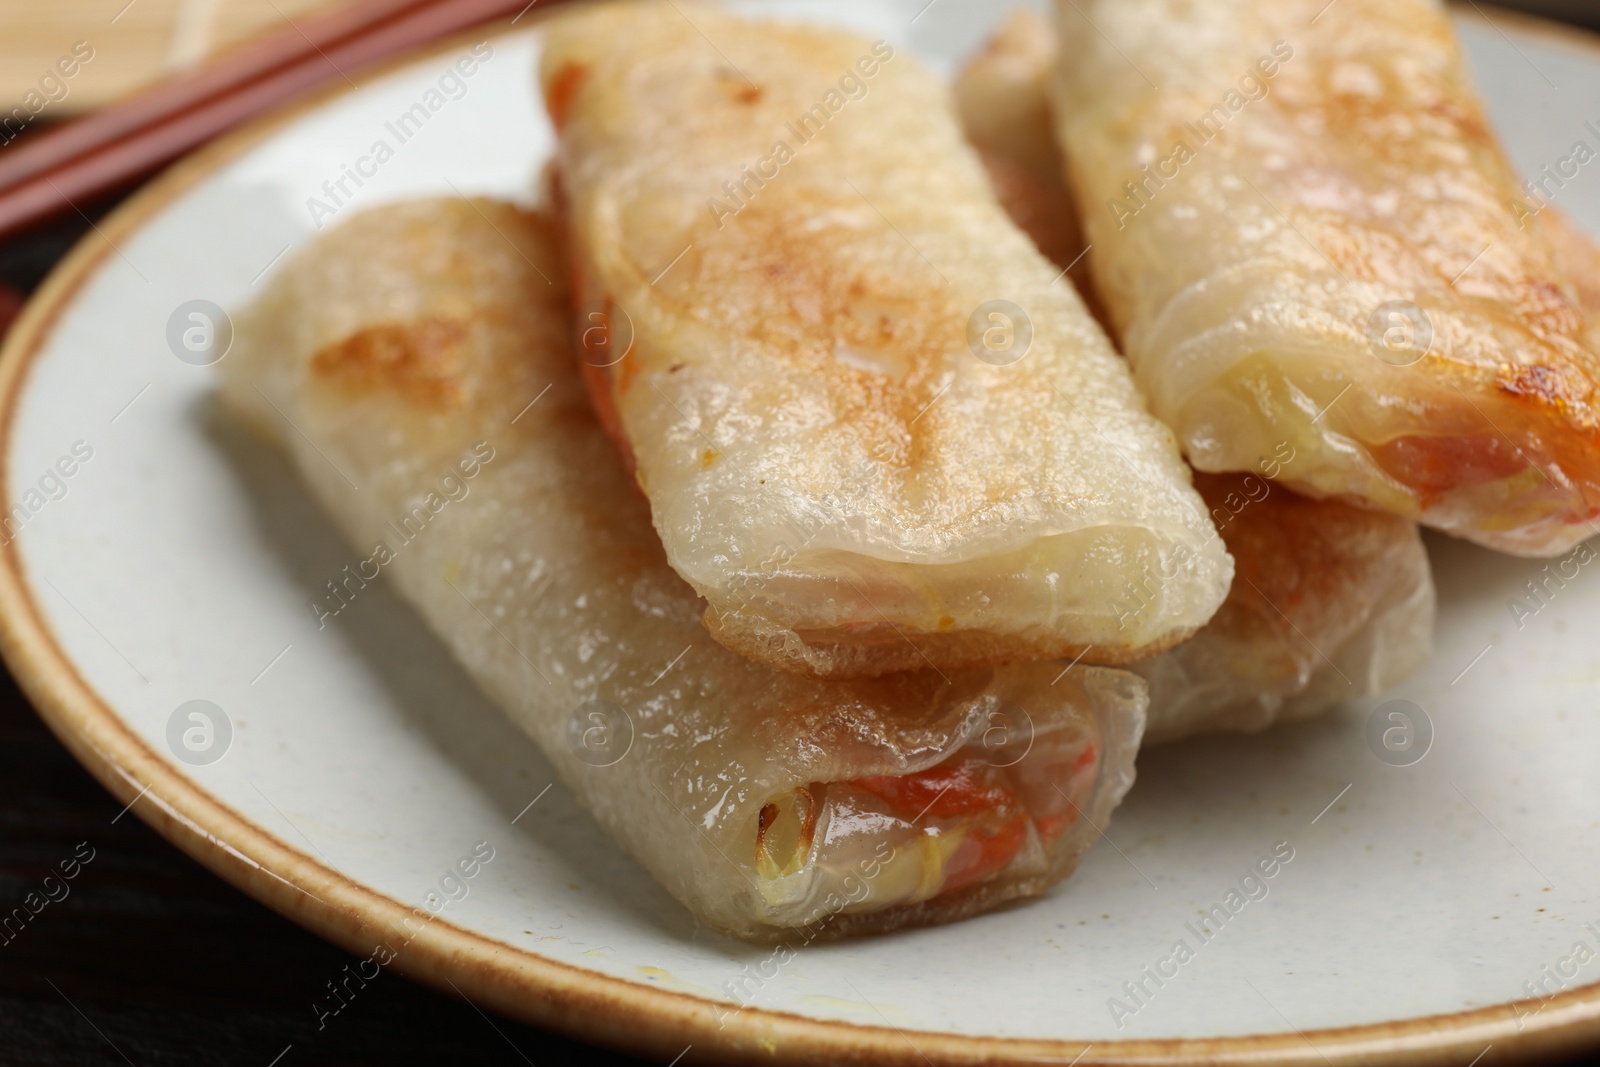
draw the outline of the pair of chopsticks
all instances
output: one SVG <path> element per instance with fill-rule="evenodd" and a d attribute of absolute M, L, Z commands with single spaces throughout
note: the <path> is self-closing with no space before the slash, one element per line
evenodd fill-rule
<path fill-rule="evenodd" d="M 0 239 L 53 217 L 78 210 L 81 203 L 133 183 L 226 130 L 320 84 L 350 78 L 353 71 L 416 46 L 507 15 L 518 18 L 541 0 L 355 0 L 256 38 L 209 61 L 194 70 L 136 94 L 111 107 L 0 148 Z"/>

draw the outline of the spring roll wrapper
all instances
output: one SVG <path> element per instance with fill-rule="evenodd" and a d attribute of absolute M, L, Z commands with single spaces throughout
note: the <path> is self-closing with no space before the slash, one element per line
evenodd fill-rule
<path fill-rule="evenodd" d="M 1382 693 L 1420 667 L 1431 654 L 1436 599 L 1428 558 L 1416 526 L 1401 518 L 1336 502 L 1307 499 L 1256 475 L 1201 474 L 1196 479 L 1238 569 L 1228 599 L 1206 627 L 1182 645 L 1131 667 L 1151 686 L 1146 744 L 1171 741 L 1199 733 L 1260 730 L 1276 723 L 1310 718 L 1344 701 Z"/>
<path fill-rule="evenodd" d="M 1121 663 L 1169 646 L 1203 624 L 1223 598 L 1231 571 L 1166 429 L 1148 415 L 1126 368 L 1075 293 L 1006 216 L 960 131 L 946 86 L 889 46 L 824 29 L 749 22 L 708 7 L 647 2 L 592 5 L 552 21 L 542 69 L 547 104 L 562 137 L 559 161 L 581 309 L 614 309 L 632 325 L 628 355 L 593 371 L 598 402 L 633 457 L 670 562 L 708 601 L 707 626 L 727 646 L 784 669 L 841 677 L 1083 654 L 1085 663 Z M 999 366 L 974 354 L 968 328 L 1005 349 L 1004 324 L 977 313 L 995 299 L 1021 307 L 1032 332 L 1025 356 Z M 1124 624 L 1109 609 L 1129 579 L 1185 561 L 1148 611 Z M 747 576 L 778 553 L 785 566 L 752 592 Z M 1012 343 L 1027 326 L 1011 312 Z"/>
<path fill-rule="evenodd" d="M 233 350 L 222 365 L 226 399 L 288 448 L 309 485 L 361 554 L 386 543 L 395 557 L 381 568 L 489 695 L 539 743 L 562 779 L 610 835 L 706 924 L 739 937 L 833 936 L 956 919 L 1013 898 L 1037 894 L 1068 873 L 1131 783 L 1145 700 L 1143 682 L 1119 670 L 1078 668 L 1055 683 L 1057 663 L 834 683 L 766 669 L 717 645 L 701 625 L 702 604 L 666 563 L 643 501 L 593 415 L 568 345 L 565 285 L 553 227 L 540 216 L 488 201 L 434 201 L 388 207 L 353 218 L 289 260 L 256 306 L 240 317 Z M 805 787 L 925 771 L 965 756 L 1027 812 L 1023 843 L 1003 869 L 955 891 L 939 893 L 963 830 L 935 804 L 924 819 L 849 816 L 863 795 L 848 790 L 814 821 L 813 846 L 775 877 L 762 877 L 755 856 L 764 807 Z M 409 542 L 396 529 L 419 509 L 438 511 Z"/>
<path fill-rule="evenodd" d="M 1097 288 L 1153 410 L 1173 427 L 1198 470 L 1251 470 L 1285 440 L 1301 457 L 1281 475 L 1303 493 L 1359 501 L 1516 555 L 1555 555 L 1600 529 L 1600 354 L 1578 287 L 1552 247 L 1550 218 L 1520 185 L 1482 111 L 1444 7 L 1433 0 L 1205 0 L 1062 0 L 1056 113 L 1088 235 Z M 1128 62 L 1146 56 L 1156 84 Z"/>
<path fill-rule="evenodd" d="M 1048 259 L 1067 270 L 1074 289 L 1104 326 L 1108 321 L 1097 304 L 1089 264 L 1089 252 L 1066 179 L 1062 155 L 1057 143 L 1049 93 L 1058 49 L 1053 23 L 1031 7 L 1016 7 L 1005 15 L 992 34 L 960 68 L 952 86 L 965 137 L 977 150 L 1003 209 Z"/>
<path fill-rule="evenodd" d="M 1302 497 L 1257 475 L 1201 474 L 1195 481 L 1237 569 L 1225 604 L 1192 639 L 1131 667 L 1151 686 L 1145 745 L 1213 732 L 1260 730 L 1275 723 L 1313 717 L 1345 700 L 1381 693 L 1420 667 L 1431 654 L 1436 600 L 1428 558 L 1415 524 L 1385 513 Z M 1058 51 L 1050 24 L 1031 8 L 1013 10 L 955 80 L 956 95 L 968 137 L 978 147 L 1008 209 L 1046 254 L 1064 265 L 1078 257 L 1082 247 L 1054 131 L 1048 89 Z M 1592 245 L 1565 226 L 1561 232 L 1568 262 L 1595 256 Z M 1074 272 L 1073 281 L 1093 305 L 1092 278 Z"/>

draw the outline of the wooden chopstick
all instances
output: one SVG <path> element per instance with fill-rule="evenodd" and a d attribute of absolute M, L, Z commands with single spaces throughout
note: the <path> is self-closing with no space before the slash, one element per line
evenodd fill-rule
<path fill-rule="evenodd" d="M 212 137 L 316 85 L 351 75 L 352 71 L 405 50 L 494 19 L 522 12 L 533 5 L 526 0 L 364 0 L 345 9 L 345 20 L 316 26 L 325 44 L 312 37 L 308 25 L 290 29 L 299 48 L 280 31 L 251 49 L 255 73 L 250 77 L 210 69 L 236 63 L 236 53 L 226 54 L 200 70 L 102 112 L 91 132 L 67 139 L 68 132 L 88 119 L 35 138 L 44 144 L 37 158 L 3 159 L 0 176 L 11 173 L 23 176 L 13 184 L 0 184 L 0 238 L 52 217 L 78 209 L 80 202 L 145 176 Z M 26 144 L 17 150 L 19 157 L 34 150 Z"/>
<path fill-rule="evenodd" d="M 280 29 L 254 38 L 189 72 L 162 82 L 95 113 L 35 135 L 12 151 L 0 152 L 0 190 L 7 189 L 48 170 L 218 96 L 358 34 L 391 17 L 436 0 L 359 0 L 284 26 Z"/>

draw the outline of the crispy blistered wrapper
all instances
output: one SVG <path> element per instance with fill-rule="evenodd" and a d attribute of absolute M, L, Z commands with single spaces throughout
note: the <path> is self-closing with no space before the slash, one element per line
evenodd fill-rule
<path fill-rule="evenodd" d="M 1345 700 L 1383 692 L 1422 665 L 1431 653 L 1435 598 L 1427 554 L 1414 523 L 1385 513 L 1302 497 L 1258 474 L 1203 474 L 1195 482 L 1237 567 L 1228 598 L 1206 626 L 1183 644 L 1133 666 L 1152 691 L 1145 744 L 1171 741 L 1198 733 L 1259 730 L 1277 722 L 1311 717 Z M 1063 264 L 1080 259 L 1072 279 L 1082 290 L 1093 285 L 1082 270 L 1076 215 L 1063 180 L 1063 158 L 1054 141 L 1048 93 L 1057 51 L 1051 27 L 1036 12 L 1021 7 L 1011 12 L 956 79 L 956 94 L 968 137 L 982 151 L 1004 203 L 1041 247 Z M 1564 225 L 1562 252 L 1571 263 L 1597 257 L 1591 243 Z M 1295 458 L 1285 450 L 1264 469 L 1276 472 Z M 1600 269 L 1590 273 L 1600 287 Z"/>
<path fill-rule="evenodd" d="M 1259 730 L 1276 723 L 1312 717 L 1343 701 L 1381 693 L 1420 667 L 1431 654 L 1436 598 L 1427 554 L 1414 524 L 1398 517 L 1340 503 L 1308 499 L 1257 475 L 1201 474 L 1195 480 L 1236 563 L 1235 582 L 1225 603 L 1205 628 L 1178 647 L 1133 667 L 1151 686 L 1147 743 L 1167 742 L 1198 733 Z"/>
<path fill-rule="evenodd" d="M 1168 647 L 1203 624 L 1223 598 L 1231 571 L 1167 430 L 1150 416 L 1110 343 L 1070 286 L 1004 214 L 953 113 L 948 88 L 892 46 L 825 29 L 748 21 L 709 6 L 643 2 L 589 5 L 552 20 L 541 70 L 547 104 L 560 134 L 559 173 L 570 231 L 581 339 L 618 338 L 605 352 L 584 351 L 599 410 L 632 456 L 670 563 L 708 602 L 707 625 L 721 643 L 780 668 L 842 678 L 1081 655 L 1086 663 L 1122 663 Z M 1131 620 L 1117 610 L 1126 583 L 1177 570 L 1147 609 Z"/>
<path fill-rule="evenodd" d="M 1553 246 L 1546 202 L 1521 187 L 1483 112 L 1443 5 L 1427 0 L 1061 0 L 1056 116 L 1089 241 L 1096 286 L 1152 409 L 1173 427 L 1198 470 L 1252 470 L 1283 441 L 1300 457 L 1280 477 L 1308 495 L 1356 500 L 1516 555 L 1552 556 L 1600 530 L 1600 356 L 1579 286 Z"/>
<path fill-rule="evenodd" d="M 1131 783 L 1145 700 L 1143 682 L 1119 670 L 1041 664 L 837 682 L 769 670 L 716 644 L 699 621 L 704 605 L 668 565 L 641 498 L 592 412 L 568 345 L 567 292 L 554 229 L 543 217 L 490 201 L 433 201 L 387 207 L 348 220 L 287 261 L 259 302 L 238 318 L 234 349 L 221 366 L 226 399 L 246 417 L 271 431 L 360 555 L 361 578 L 391 580 L 489 695 L 538 742 L 561 778 L 612 837 L 707 925 L 745 939 L 800 940 L 950 920 L 1043 890 L 1069 872 Z"/>

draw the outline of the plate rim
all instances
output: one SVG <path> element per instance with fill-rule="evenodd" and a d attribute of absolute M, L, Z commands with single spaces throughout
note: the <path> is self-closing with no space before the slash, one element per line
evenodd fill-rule
<path fill-rule="evenodd" d="M 1547 1000 L 1523 999 L 1461 1011 L 1334 1028 L 1198 1039 L 1077 1040 L 982 1036 L 869 1025 L 752 1007 L 718 1018 L 731 1003 L 597 973 L 512 946 L 436 918 L 410 938 L 392 965 L 412 980 L 518 1019 L 600 1045 L 641 1054 L 740 1062 L 752 1055 L 782 1065 L 824 1058 L 831 1062 L 901 1065 L 1060 1061 L 1076 1064 L 1305 1063 L 1351 1064 L 1452 1063 L 1494 1044 L 1528 1056 L 1554 1057 L 1600 1043 L 1600 981 L 1565 990 Z M 241 892 L 357 956 L 414 910 L 295 848 L 238 813 L 161 758 L 123 722 L 63 651 L 30 592 L 14 538 L 0 546 L 0 652 L 26 696 L 55 736 L 114 797 L 170 842 Z M 15 413 L 39 355 L 65 312 L 125 239 L 214 173 L 290 124 L 360 89 L 342 83 L 324 87 L 270 111 L 186 156 L 140 188 L 79 240 L 39 286 L 0 345 L 0 486 L 8 484 Z M 542 8 L 520 28 L 503 19 L 364 68 L 368 81 L 423 62 L 473 41 L 527 32 L 555 12 Z M 1600 37 L 1531 16 L 1472 5 L 1474 15 L 1495 24 L 1504 19 L 1518 34 L 1566 44 L 1600 61 Z"/>

